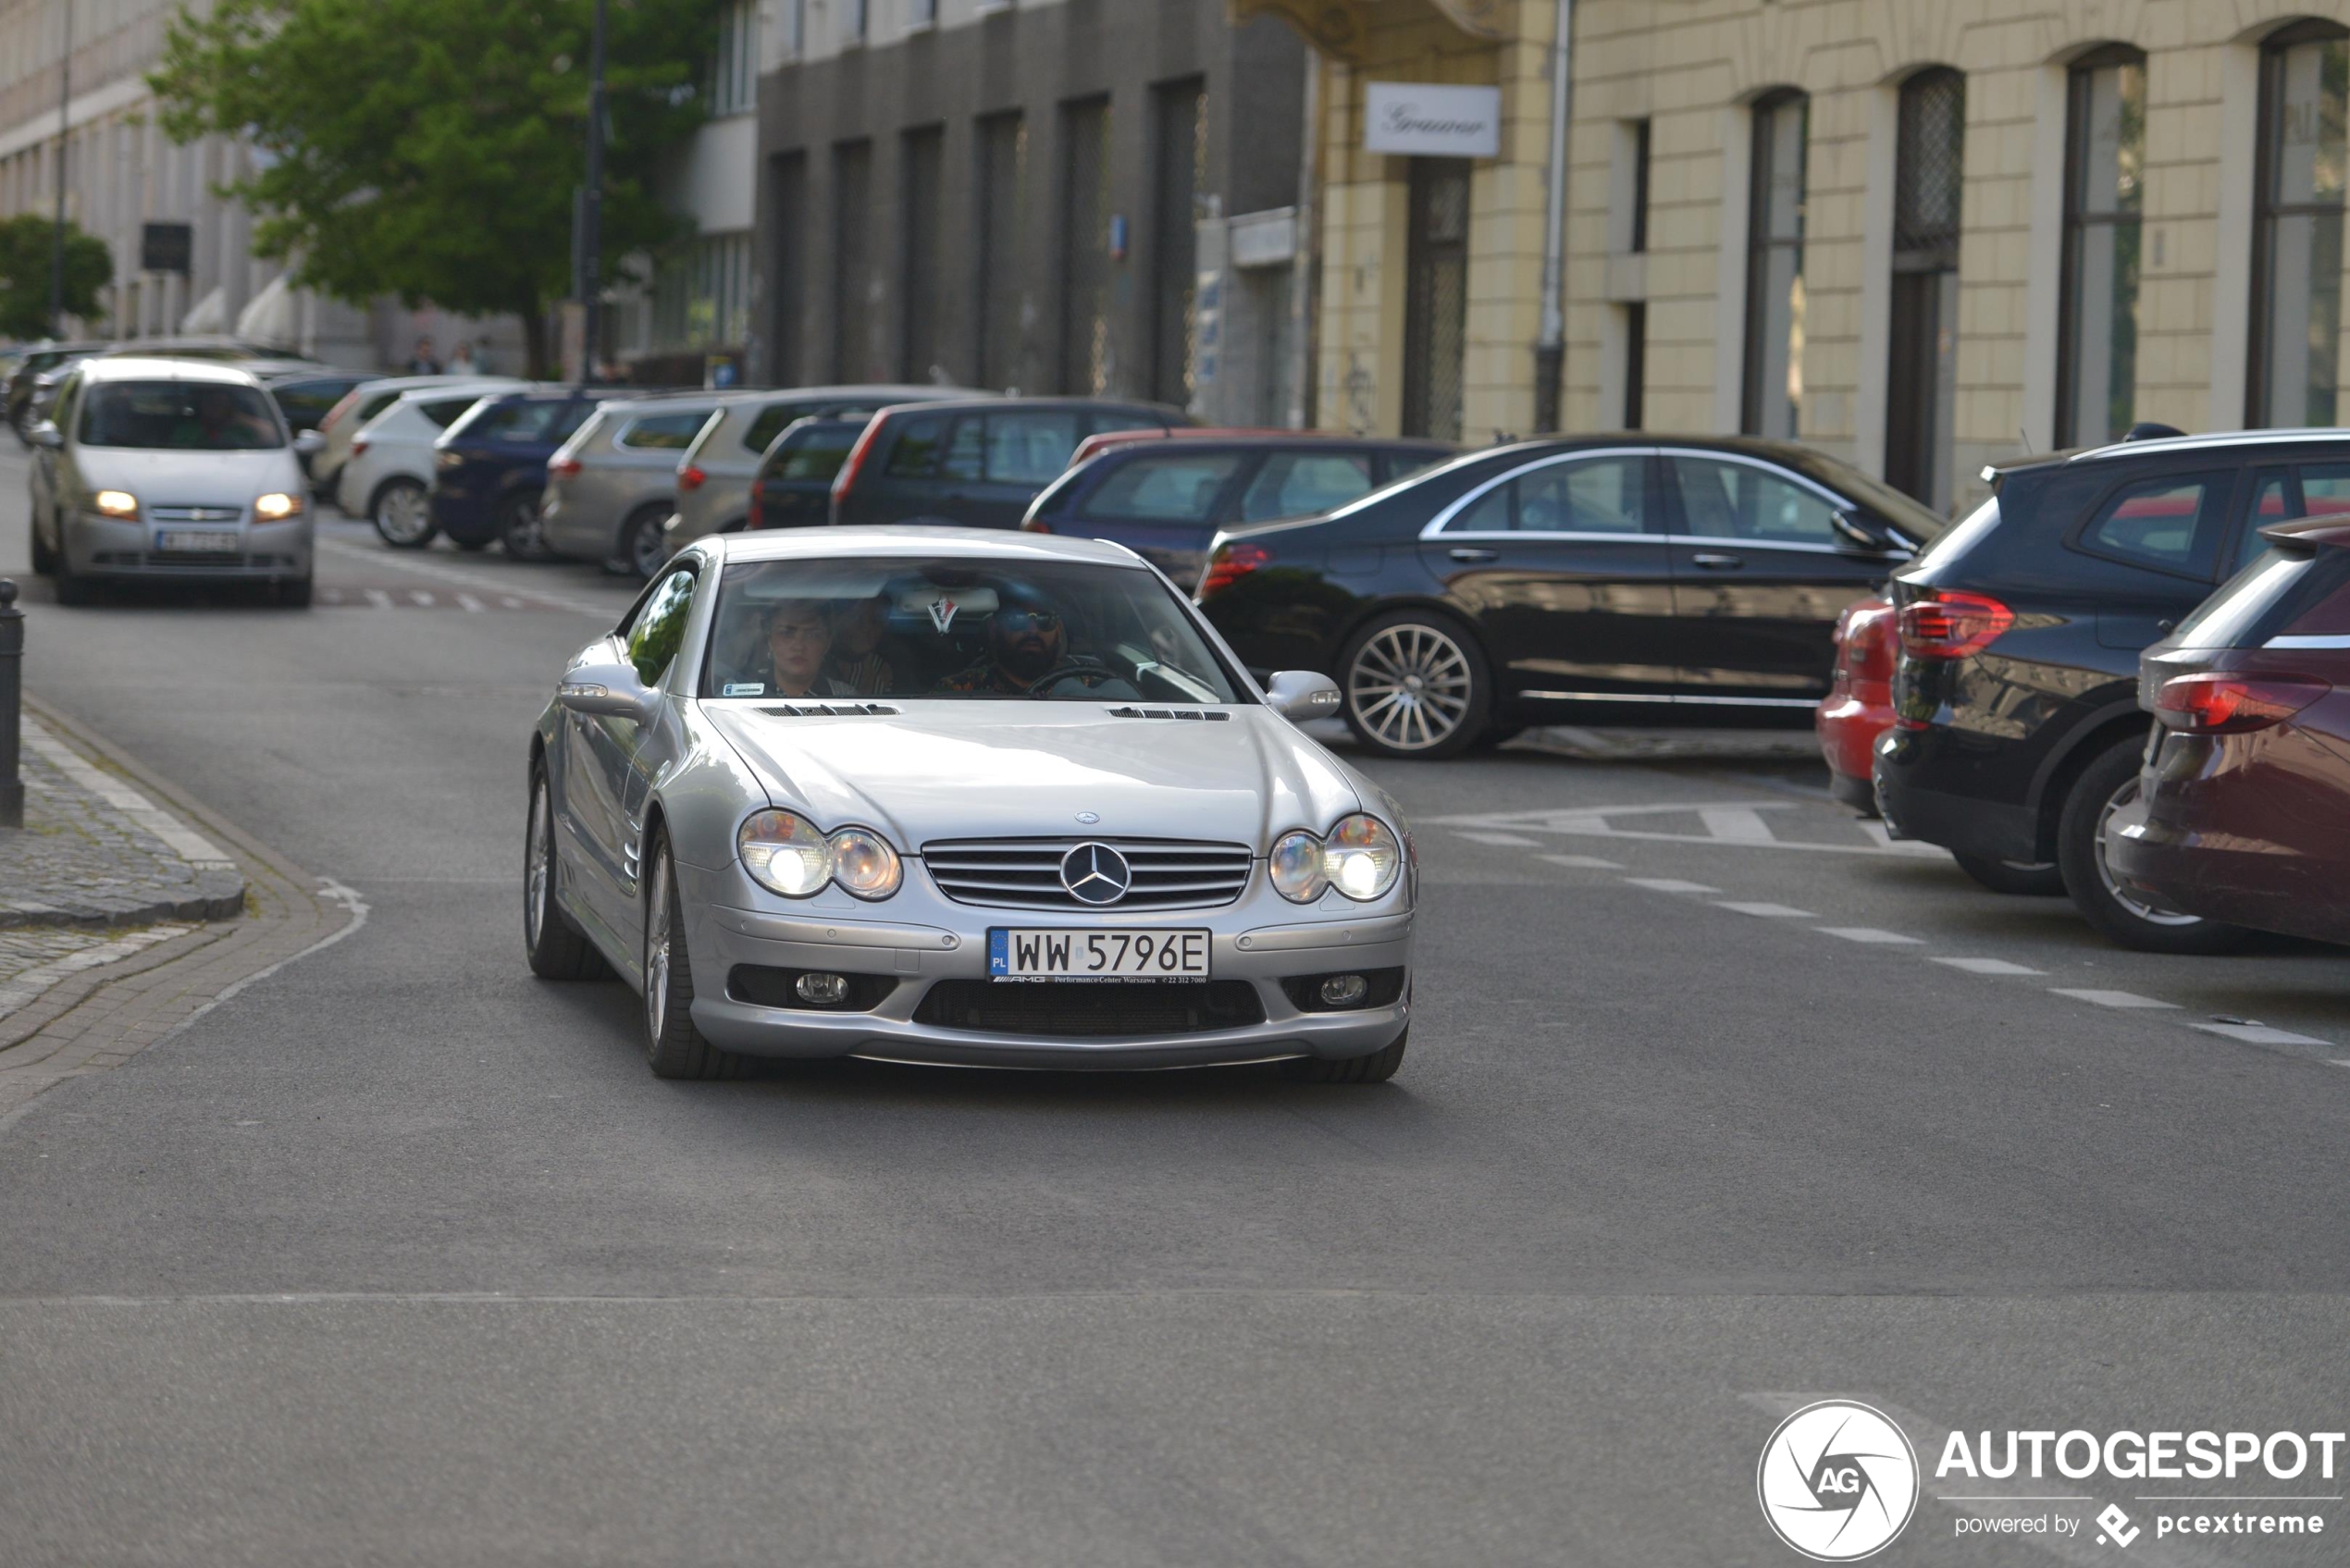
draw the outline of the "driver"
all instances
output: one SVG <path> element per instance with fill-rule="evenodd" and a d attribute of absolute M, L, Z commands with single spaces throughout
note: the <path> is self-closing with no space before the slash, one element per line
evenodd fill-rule
<path fill-rule="evenodd" d="M 193 421 L 183 418 L 172 432 L 170 446 L 216 451 L 267 446 L 273 433 L 224 386 L 198 386 L 192 396 Z"/>
<path fill-rule="evenodd" d="M 939 681 L 936 690 L 948 694 L 1029 695 L 1038 679 L 1070 665 L 1067 633 L 1060 611 L 1046 596 L 1025 585 L 1008 585 L 999 591 L 999 603 L 986 629 L 985 655 L 980 662 Z"/>

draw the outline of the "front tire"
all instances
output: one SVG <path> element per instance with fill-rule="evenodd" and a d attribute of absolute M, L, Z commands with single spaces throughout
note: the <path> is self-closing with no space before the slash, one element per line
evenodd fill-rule
<path fill-rule="evenodd" d="M 1953 851 L 1953 859 L 1963 872 L 1989 891 L 2014 895 L 2049 896 L 2064 895 L 2066 888 L 2062 869 L 2057 864 L 1998 859 Z"/>
<path fill-rule="evenodd" d="M 298 578 L 281 580 L 274 585 L 274 596 L 276 603 L 282 608 L 309 609 L 314 602 L 315 582 L 312 576 L 307 575 Z"/>
<path fill-rule="evenodd" d="M 428 494 L 423 485 L 411 478 L 395 478 L 379 487 L 370 503 L 369 516 L 379 536 L 390 548 L 407 549 L 421 549 L 428 546 L 439 530 L 431 516 Z"/>
<path fill-rule="evenodd" d="M 2059 836 L 2059 859 L 2068 894 L 2087 922 L 2119 945 L 2137 950 L 2175 955 L 2207 955 L 2232 951 L 2242 945 L 2250 934 L 2243 928 L 2167 909 L 2123 884 L 2105 861 L 2107 827 L 2114 813 L 2135 799 L 2139 785 L 2142 744 L 2134 740 L 2114 746 L 2090 764 L 2074 784 L 2063 806 Z"/>
<path fill-rule="evenodd" d="M 543 766 L 532 767 L 529 812 L 526 824 L 525 879 L 525 932 L 526 958 L 534 975 L 551 981 L 579 981 L 607 978 L 611 972 L 600 954 L 561 907 L 557 888 L 560 869 L 552 828 L 550 793 Z"/>
<path fill-rule="evenodd" d="M 52 576 L 57 572 L 56 554 L 43 541 L 37 519 L 29 519 L 29 525 L 31 570 L 36 575 Z"/>
<path fill-rule="evenodd" d="M 78 607 L 89 604 L 93 597 L 93 586 L 90 579 L 73 571 L 68 550 L 61 548 L 55 557 L 54 576 L 54 589 L 56 604 L 67 607 Z"/>
<path fill-rule="evenodd" d="M 692 1019 L 693 982 L 681 902 L 675 885 L 668 839 L 664 831 L 657 833 L 648 858 L 644 960 L 644 994 L 648 1063 L 655 1076 L 664 1079 L 710 1080 L 734 1078 L 739 1070 L 740 1059 L 717 1048 L 701 1036 Z"/>
<path fill-rule="evenodd" d="M 1280 1064 L 1283 1076 L 1293 1080 L 1320 1083 L 1379 1083 L 1393 1078 L 1404 1057 L 1408 1041 L 1408 1029 L 1388 1047 L 1367 1056 L 1340 1059 L 1311 1057 L 1290 1060 Z"/>
<path fill-rule="evenodd" d="M 1377 756 L 1443 759 L 1475 746 L 1490 723 L 1492 685 L 1487 661 L 1474 636 L 1460 623 L 1435 611 L 1400 611 L 1375 618 L 1350 639 L 1340 661 L 1342 715 L 1359 742 Z"/>

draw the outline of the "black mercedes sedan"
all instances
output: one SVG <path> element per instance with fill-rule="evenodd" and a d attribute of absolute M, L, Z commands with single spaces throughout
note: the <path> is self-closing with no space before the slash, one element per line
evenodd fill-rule
<path fill-rule="evenodd" d="M 1539 440 L 1480 451 L 1411 476 L 1322 515 L 1218 534 L 1197 592 L 1201 607 L 1250 667 L 1329 672 L 1342 687 L 1343 717 L 1367 748 L 1392 757 L 1446 758 L 1537 722 L 1805 724 L 1831 682 L 1836 617 L 1943 528 L 1942 518 L 1850 466 L 1797 444 L 1752 438 L 1635 434 Z"/>

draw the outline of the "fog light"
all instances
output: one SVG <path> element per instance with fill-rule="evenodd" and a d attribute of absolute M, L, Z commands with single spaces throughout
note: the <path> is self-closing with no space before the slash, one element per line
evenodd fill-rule
<path fill-rule="evenodd" d="M 795 989 L 800 999 L 812 1005 L 826 1006 L 837 1004 L 847 997 L 848 987 L 847 977 L 837 973 L 822 972 L 802 973 L 796 982 Z"/>
<path fill-rule="evenodd" d="M 1368 986 L 1365 975 L 1349 973 L 1330 976 L 1323 981 L 1319 989 L 1320 999 L 1325 1005 L 1334 1007 L 1351 1007 L 1360 1005 L 1367 994 Z"/>

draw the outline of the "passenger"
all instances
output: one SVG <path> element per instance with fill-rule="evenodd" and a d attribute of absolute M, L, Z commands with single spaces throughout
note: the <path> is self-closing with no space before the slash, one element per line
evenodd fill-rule
<path fill-rule="evenodd" d="M 882 596 L 855 601 L 835 617 L 833 648 L 825 672 L 851 694 L 867 697 L 896 695 L 897 676 L 891 663 L 878 651 L 886 628 L 886 599 Z"/>
<path fill-rule="evenodd" d="M 784 600 L 768 611 L 764 624 L 770 671 L 767 696 L 836 698 L 856 696 L 854 689 L 824 673 L 825 661 L 835 641 L 832 621 L 825 605 L 812 600 Z"/>

